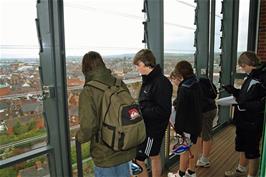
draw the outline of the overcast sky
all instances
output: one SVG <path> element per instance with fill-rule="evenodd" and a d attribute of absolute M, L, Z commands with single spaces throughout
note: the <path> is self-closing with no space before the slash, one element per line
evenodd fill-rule
<path fill-rule="evenodd" d="M 64 0 L 66 55 L 81 55 L 90 50 L 94 50 L 98 51 L 104 55 L 111 54 L 134 53 L 145 46 L 141 42 L 143 38 L 143 27 L 144 15 L 141 11 L 143 7 L 143 0 Z M 0 57 L 38 57 L 38 45 L 37 34 L 34 20 L 37 16 L 36 9 L 36 0 L 0 0 Z M 194 32 L 196 27 L 194 25 L 194 11 L 195 5 L 194 0 L 164 0 L 165 36 L 165 52 L 193 53 L 195 49 L 193 46 L 194 40 Z M 239 34 L 239 50 L 244 50 L 246 46 L 248 4 L 249 0 L 240 0 L 240 9 Z M 217 38 L 216 43 L 216 50 L 218 50 L 220 43 L 220 15 L 217 15 L 217 23 L 216 34 Z M 221 6 L 218 0 L 216 12 L 220 14 Z"/>

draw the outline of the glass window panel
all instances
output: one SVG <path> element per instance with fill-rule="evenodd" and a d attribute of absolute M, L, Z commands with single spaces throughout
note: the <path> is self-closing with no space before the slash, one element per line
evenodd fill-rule
<path fill-rule="evenodd" d="M 221 5 L 222 1 L 221 0 L 217 0 L 219 1 L 216 1 L 215 23 L 215 37 L 214 42 L 214 71 L 213 80 L 218 89 L 219 87 L 219 81 L 221 68 L 220 65 L 221 44 L 221 39 L 222 35 L 221 30 L 221 22 L 222 18 L 221 9 Z"/>
<path fill-rule="evenodd" d="M 239 14 L 238 39 L 237 56 L 237 60 L 241 53 L 247 50 L 247 46 L 248 30 L 249 12 L 249 0 L 241 0 L 243 1 L 239 1 Z M 237 64 L 236 67 L 236 73 L 244 73 Z"/>
<path fill-rule="evenodd" d="M 143 8 L 143 1 L 127 0 L 116 0 L 112 1 L 108 0 L 78 0 L 74 1 L 70 0 L 64 0 L 64 11 L 66 50 L 66 59 L 68 95 L 69 116 L 71 140 L 71 151 L 75 152 L 74 137 L 79 127 L 78 106 L 79 95 L 84 83 L 84 77 L 81 71 L 81 63 L 83 55 L 87 52 L 92 50 L 98 52 L 102 55 L 107 68 L 111 69 L 114 75 L 124 80 L 133 96 L 133 97 L 137 98 L 141 83 L 140 82 L 141 78 L 132 63 L 132 58 L 136 52 L 145 47 L 142 42 L 144 34 L 144 28 L 142 23 L 144 20 L 144 15 L 141 11 Z M 84 156 L 84 174 L 93 172 L 91 168 L 93 161 L 89 158 Z M 73 164 L 73 174 L 76 175 L 77 171 L 74 159 Z"/>
<path fill-rule="evenodd" d="M 222 38 L 221 25 L 222 16 L 221 12 L 222 8 L 221 9 L 222 3 L 222 1 L 220 0 L 216 0 L 215 9 L 215 26 L 214 51 L 214 57 L 213 78 L 213 82 L 216 86 L 218 90 L 220 87 L 219 78 L 220 80 L 221 65 L 220 67 L 221 59 L 220 57 L 221 53 L 221 36 Z M 213 122 L 213 127 L 217 126 L 218 122 L 218 115 L 217 115 Z M 216 97 L 219 98 L 219 97 L 220 96 Z"/>
<path fill-rule="evenodd" d="M 36 9 L 36 0 L 24 0 L 23 2 L 19 0 L 2 0 L 0 3 L 1 10 L 0 15 L 0 23 L 1 27 L 0 36 L 0 88 L 0 140 L 1 144 L 0 149 L 0 160 L 47 145 L 47 134 L 45 126 L 45 121 L 43 117 L 43 103 L 41 99 L 41 88 L 39 72 L 38 44 L 36 26 L 35 27 Z"/>
<path fill-rule="evenodd" d="M 164 19 L 165 17 L 164 26 L 164 72 L 167 76 L 172 71 L 176 63 L 180 60 L 189 60 L 190 62 L 194 62 L 194 54 L 195 50 L 194 46 L 194 33 L 196 28 L 194 24 L 195 10 L 196 5 L 193 0 L 186 1 L 176 0 L 170 0 L 164 2 Z"/>
<path fill-rule="evenodd" d="M 243 0 L 239 1 L 239 15 L 238 38 L 238 52 L 240 56 L 240 52 L 246 51 L 247 49 L 247 45 L 248 29 L 249 11 L 249 0 Z"/>
<path fill-rule="evenodd" d="M 241 0 L 243 1 L 239 1 L 239 11 L 238 36 L 237 56 L 237 60 L 242 52 L 246 51 L 247 49 L 248 28 L 249 28 L 248 24 L 249 20 L 249 14 L 250 0 Z M 240 88 L 244 81 L 243 79 L 235 79 L 234 81 L 234 85 L 236 88 Z M 245 73 L 236 62 L 236 73 Z M 233 113 L 232 116 L 230 117 L 233 117 Z"/>

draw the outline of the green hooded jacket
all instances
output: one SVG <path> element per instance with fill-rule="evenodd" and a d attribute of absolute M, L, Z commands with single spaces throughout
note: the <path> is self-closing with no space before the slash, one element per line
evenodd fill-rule
<path fill-rule="evenodd" d="M 96 136 L 98 132 L 99 124 L 99 119 L 101 116 L 101 109 L 102 105 L 103 91 L 100 90 L 91 86 L 85 86 L 80 94 L 79 99 L 79 110 L 80 126 L 80 130 L 77 135 L 78 141 L 82 143 L 90 141 L 91 142 L 90 147 L 90 152 L 93 160 L 96 166 L 99 167 L 106 168 L 115 166 L 129 161 L 135 158 L 136 154 L 136 149 L 134 148 L 127 151 L 120 151 L 116 152 L 111 149 L 104 144 L 101 140 L 96 141 Z M 111 86 L 115 84 L 115 77 L 112 76 L 110 70 L 104 67 L 99 67 L 85 75 L 85 81 L 86 83 L 92 80 L 96 80 Z M 126 86 L 123 82 L 123 85 L 126 89 Z"/>

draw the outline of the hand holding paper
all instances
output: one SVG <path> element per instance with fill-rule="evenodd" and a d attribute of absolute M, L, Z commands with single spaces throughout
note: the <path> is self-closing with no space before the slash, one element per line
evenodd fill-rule
<path fill-rule="evenodd" d="M 230 94 L 232 94 L 236 97 L 238 97 L 238 89 L 237 89 L 232 85 L 224 85 L 221 87 L 225 89 L 225 91 L 226 91 Z"/>

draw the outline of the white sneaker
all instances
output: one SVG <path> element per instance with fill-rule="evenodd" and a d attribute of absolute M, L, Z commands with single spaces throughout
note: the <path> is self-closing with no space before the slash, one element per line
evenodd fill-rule
<path fill-rule="evenodd" d="M 231 169 L 233 170 L 229 170 L 225 172 L 225 177 L 243 177 L 247 176 L 247 172 L 246 171 L 242 172 L 237 169 Z"/>
<path fill-rule="evenodd" d="M 186 171 L 185 177 L 196 177 L 196 173 L 190 174 L 189 175 L 188 171 Z"/>
<path fill-rule="evenodd" d="M 206 167 L 204 168 L 210 167 L 210 162 L 208 161 L 206 162 L 204 161 L 200 158 L 201 159 L 197 160 L 196 166 L 201 167 Z"/>
<path fill-rule="evenodd" d="M 178 170 L 176 173 L 169 172 L 168 175 L 168 177 L 181 177 L 179 174 Z"/>

